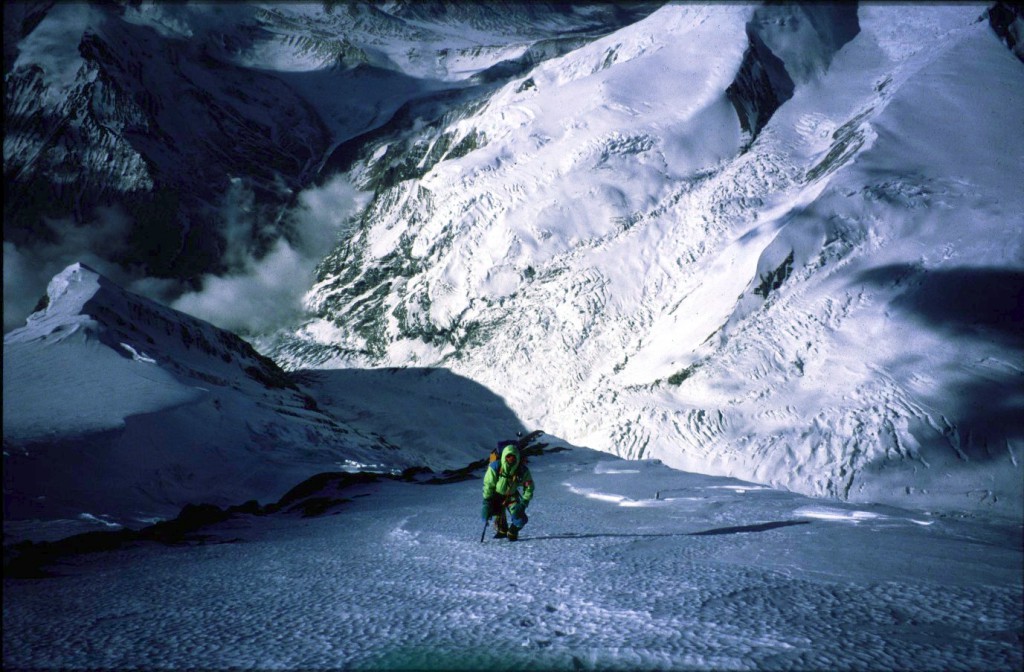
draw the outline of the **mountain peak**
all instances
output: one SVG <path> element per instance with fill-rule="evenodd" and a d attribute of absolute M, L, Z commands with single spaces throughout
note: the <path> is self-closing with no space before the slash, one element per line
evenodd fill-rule
<path fill-rule="evenodd" d="M 36 311 L 29 316 L 26 325 L 7 334 L 4 339 L 5 344 L 35 340 L 59 332 L 67 334 L 76 332 L 79 328 L 88 327 L 93 320 L 88 314 L 86 307 L 103 288 L 116 286 L 92 268 L 79 261 L 70 265 L 51 279 Z"/>
<path fill-rule="evenodd" d="M 5 345 L 36 342 L 43 345 L 59 343 L 72 336 L 85 341 L 97 341 L 121 356 L 144 362 L 155 363 L 185 381 L 212 383 L 222 386 L 257 383 L 262 387 L 282 389 L 296 387 L 289 377 L 273 362 L 260 354 L 235 334 L 126 290 L 87 265 L 76 261 L 54 276 L 49 282 L 43 308 L 29 316 L 25 326 L 9 333 L 4 339 Z"/>
<path fill-rule="evenodd" d="M 78 303 L 82 299 L 92 298 L 101 286 L 107 283 L 106 279 L 99 273 L 90 267 L 80 262 L 75 262 L 53 277 L 47 287 L 47 298 L 48 302 L 46 310 L 71 302 Z"/>

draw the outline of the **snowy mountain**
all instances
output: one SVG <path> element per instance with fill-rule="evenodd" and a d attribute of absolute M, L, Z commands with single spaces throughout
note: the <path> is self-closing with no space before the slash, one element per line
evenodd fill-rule
<path fill-rule="evenodd" d="M 392 471 L 414 466 L 454 467 L 478 458 L 496 429 L 514 433 L 518 428 L 504 404 L 479 386 L 443 372 L 383 370 L 288 374 L 233 334 L 123 290 L 85 266 L 76 263 L 57 275 L 49 285 L 44 308 L 4 338 L 4 503 L 6 531 L 8 521 L 50 521 L 60 529 L 103 521 L 120 525 L 174 516 L 186 503 L 239 504 L 247 500 L 274 501 L 300 481 L 323 471 L 351 470 Z M 462 426 L 442 427 L 443 412 L 474 400 L 464 418 L 486 415 L 477 433 Z"/>
<path fill-rule="evenodd" d="M 1024 389 L 1024 192 L 1021 188 L 1024 66 L 978 5 L 753 5 L 667 6 L 629 26 L 529 70 L 487 99 L 415 134 L 368 143 L 349 174 L 373 199 L 336 250 L 325 258 L 307 302 L 320 317 L 263 347 L 287 367 L 368 365 L 445 366 L 502 393 L 518 417 L 570 441 L 632 458 L 655 457 L 684 470 L 728 475 L 811 494 L 919 506 L 1022 512 Z"/>
<path fill-rule="evenodd" d="M 438 101 L 476 99 L 532 64 L 563 53 L 651 11 L 655 5 L 569 7 L 545 3 L 288 3 L 36 2 L 25 0 L 4 5 L 4 223 L 5 257 L 47 262 L 48 274 L 39 279 L 27 268 L 38 296 L 49 277 L 89 252 L 97 269 L 125 284 L 146 280 L 144 292 L 168 302 L 199 285 L 207 274 L 238 273 L 284 244 L 308 254 L 316 254 L 287 213 L 300 191 L 331 174 L 337 151 L 383 127 L 400 128 L 425 115 L 442 113 Z M 5 305 L 18 297 L 5 292 Z M 23 319 L 31 305 L 19 307 Z M 5 332 L 15 324 L 5 318 Z"/>
<path fill-rule="evenodd" d="M 637 4 L 623 7 L 516 3 L 24 3 L 5 11 L 5 329 L 30 312 L 40 278 L 53 276 L 46 307 L 4 338 L 5 492 L 19 516 L 165 517 L 186 502 L 273 498 L 316 470 L 463 466 L 507 432 L 538 427 L 574 445 L 823 497 L 934 510 L 1024 516 L 1024 214 L 1024 69 L 1019 8 L 1008 5 Z M 250 338 L 260 356 L 228 331 Z"/>
<path fill-rule="evenodd" d="M 641 669 L 1020 669 L 1024 658 L 1024 468 L 1024 41 L 1024 14 L 1015 4 L 960 4 L 384 2 L 380 3 L 22 2 L 4 4 L 4 668 Z M 545 429 L 529 460 L 537 490 L 518 541 L 491 538 L 479 512 L 483 458 L 497 439 Z"/>

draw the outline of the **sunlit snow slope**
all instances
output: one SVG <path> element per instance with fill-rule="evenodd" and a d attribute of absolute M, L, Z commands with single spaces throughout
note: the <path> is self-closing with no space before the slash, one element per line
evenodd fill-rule
<path fill-rule="evenodd" d="M 384 138 L 366 149 L 349 174 L 375 197 L 348 238 L 325 261 L 307 303 L 320 316 L 274 346 L 275 358 L 291 367 L 365 364 L 448 367 L 500 393 L 524 422 L 576 442 L 632 458 L 656 457 L 685 470 L 734 476 L 814 494 L 932 507 L 1021 513 L 1024 451 L 1024 142 L 1024 65 L 995 33 L 981 5 L 750 6 L 729 4 L 675 5 L 522 74 L 479 106 L 459 110 L 410 139 Z"/>

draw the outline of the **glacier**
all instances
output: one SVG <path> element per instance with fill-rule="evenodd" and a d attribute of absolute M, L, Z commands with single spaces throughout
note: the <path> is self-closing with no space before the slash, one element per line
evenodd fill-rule
<path fill-rule="evenodd" d="M 1022 202 L 1020 144 L 1005 141 L 1024 130 L 1021 63 L 992 30 L 981 6 L 908 7 L 867 5 L 851 16 L 792 6 L 671 6 L 565 55 L 550 59 L 497 91 L 482 108 L 468 107 L 409 138 L 386 138 L 368 146 L 348 174 L 374 198 L 324 261 L 306 302 L 317 316 L 294 332 L 266 338 L 264 347 L 287 367 L 443 366 L 500 391 L 525 424 L 631 459 L 656 457 L 680 469 L 732 476 L 825 497 L 1021 513 L 1022 364 Z M 736 113 L 765 102 L 735 106 L 736 79 L 750 59 L 747 43 L 773 51 L 760 70 L 774 66 L 778 105 L 757 130 Z"/>
<path fill-rule="evenodd" d="M 111 281 L 244 336 L 277 366 L 316 382 L 376 370 L 445 371 L 500 398 L 502 427 L 533 428 L 616 455 L 848 501 L 1018 516 L 1022 515 L 1022 341 L 1021 151 L 1010 139 L 1024 129 L 1021 61 L 1011 42 L 1018 19 L 985 6 L 637 5 L 624 13 L 608 8 L 441 6 L 215 5 L 140 5 L 21 5 L 4 20 L 16 47 L 6 60 L 14 116 L 4 143 L 15 197 L 31 198 L 55 156 L 31 106 L 50 106 L 59 119 L 128 75 L 135 89 L 166 97 L 183 75 L 243 129 L 215 121 L 221 113 L 160 104 L 95 106 L 62 160 L 87 171 L 68 175 L 69 195 L 96 179 L 124 198 L 111 204 L 110 226 L 65 225 L 46 217 L 26 230 L 17 218 L 34 216 L 16 198 L 5 202 L 5 316 L 24 275 L 44 273 L 73 253 Z M 164 208 L 187 219 L 224 198 L 223 220 L 204 216 L 195 246 L 125 208 L 148 183 L 101 180 L 75 152 L 100 150 L 90 130 L 97 125 L 156 169 L 205 183 L 182 191 L 206 204 L 198 210 Z M 34 391 L 61 387 L 57 360 L 85 363 L 67 342 L 19 360 L 27 341 L 54 337 L 11 333 L 4 440 L 37 443 L 54 413 L 46 392 L 16 393 L 35 374 Z M 145 125 L 162 128 L 162 142 L 196 146 L 250 165 L 265 151 L 245 142 L 255 128 L 245 119 L 262 121 L 276 153 L 301 134 L 311 151 L 298 173 L 272 158 L 259 176 L 213 162 L 227 180 L 214 183 L 145 143 Z M 124 431 L 149 411 L 192 407 L 200 386 L 191 380 L 165 398 L 150 390 L 104 409 L 97 396 L 81 393 L 81 422 L 53 433 Z M 98 350 L 85 329 L 78 335 L 98 354 L 93 371 L 78 376 L 99 383 L 103 369 L 174 361 L 182 347 L 124 340 Z M 169 249 L 203 255 L 210 244 L 222 255 L 207 265 L 170 262 L 189 282 L 168 295 L 171 279 L 150 275 Z M 110 145 L 101 164 L 127 179 L 145 176 Z M 446 460 L 435 444 L 419 462 L 448 466 L 472 452 L 464 445 Z M 125 67 L 132 58 L 162 63 L 145 78 Z M 49 50 L 61 34 L 90 48 Z M 348 456 L 359 465 L 381 462 L 362 454 Z M 282 85 L 289 96 L 264 108 Z"/>

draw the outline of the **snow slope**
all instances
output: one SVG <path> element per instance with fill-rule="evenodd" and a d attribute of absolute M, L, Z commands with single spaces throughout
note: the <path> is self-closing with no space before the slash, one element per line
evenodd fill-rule
<path fill-rule="evenodd" d="M 824 502 L 735 480 L 682 473 L 652 460 L 627 461 L 579 448 L 531 458 L 537 490 L 520 542 L 479 538 L 479 469 L 471 480 L 440 485 L 386 481 L 352 486 L 339 494 L 349 499 L 320 517 L 238 515 L 172 547 L 140 543 L 107 552 L 70 556 L 48 567 L 54 579 L 4 579 L 4 668 L 36 668 L 481 669 L 816 669 L 1013 670 L 1024 664 L 1021 527 L 981 521 L 939 517 L 892 508 Z"/>
<path fill-rule="evenodd" d="M 262 346 L 286 367 L 443 366 L 501 392 L 518 417 L 568 440 L 627 457 L 655 457 L 684 470 L 734 476 L 810 494 L 929 508 L 1023 514 L 1024 300 L 1022 153 L 1024 66 L 984 19 L 984 5 L 867 5 L 848 12 L 803 6 L 673 5 L 558 58 L 550 59 L 498 90 L 483 107 L 462 109 L 410 139 L 383 138 L 365 150 L 348 175 L 375 196 L 358 225 L 323 262 L 307 303 L 320 317 Z"/>
<path fill-rule="evenodd" d="M 88 45 L 119 37 L 131 50 L 168 49 L 175 73 L 192 72 L 213 98 L 242 90 L 190 61 L 272 71 L 287 79 L 311 124 L 341 143 L 323 165 L 352 168 L 343 179 L 372 194 L 372 200 L 321 267 L 307 304 L 319 316 L 292 333 L 266 335 L 260 345 L 295 375 L 286 374 L 229 333 L 121 291 L 81 266 L 57 275 L 46 309 L 4 340 L 5 512 L 16 518 L 135 521 L 172 515 L 187 502 L 274 498 L 304 476 L 329 468 L 449 467 L 477 457 L 500 434 L 535 427 L 607 452 L 849 501 L 1021 517 L 1024 353 L 1021 145 L 1024 69 L 974 5 L 824 7 L 672 4 L 637 22 L 598 9 L 519 8 L 510 34 L 485 6 L 462 7 L 455 25 L 434 6 L 357 7 L 310 38 L 323 6 L 243 7 L 143 5 L 136 7 L 63 6 L 28 21 L 15 57 L 34 75 L 73 88 L 91 75 L 81 50 L 49 50 L 65 31 L 100 22 Z M 305 202 L 329 235 L 339 216 L 329 183 Z M 261 227 L 238 207 L 239 259 L 250 261 Z M 10 134 L 11 149 L 28 156 L 41 147 L 21 132 Z M 325 84 L 336 75 L 359 81 L 350 99 Z M 358 26 L 360 44 L 341 45 L 332 32 Z M 481 98 L 437 95 L 446 86 L 472 88 Z M 177 116 L 166 127 L 210 134 Z M 253 98 L 238 119 L 267 114 Z M 309 179 L 319 161 L 306 156 L 301 172 Z"/>
<path fill-rule="evenodd" d="M 173 516 L 187 503 L 223 504 L 253 499 L 269 502 L 306 477 L 329 469 L 370 467 L 392 469 L 417 464 L 443 465 L 418 443 L 407 444 L 404 454 L 379 433 L 383 424 L 361 422 L 364 386 L 374 390 L 373 376 L 328 378 L 307 389 L 235 335 L 125 291 L 82 264 L 74 264 L 50 281 L 46 306 L 4 339 L 4 519 L 49 521 L 82 519 L 83 525 L 97 520 L 138 525 L 140 520 Z M 434 407 L 410 385 L 404 399 L 392 405 L 398 410 L 406 403 L 427 414 Z M 494 396 L 475 391 L 481 410 L 501 426 L 500 402 L 488 403 Z M 463 461 L 481 447 L 443 445 L 449 460 Z M 453 397 L 470 394 L 461 378 L 438 376 Z M 340 419 L 313 397 L 322 386 L 346 416 Z M 453 439 L 451 431 L 437 436 Z"/>

